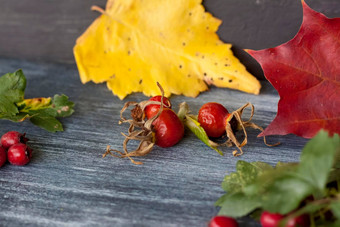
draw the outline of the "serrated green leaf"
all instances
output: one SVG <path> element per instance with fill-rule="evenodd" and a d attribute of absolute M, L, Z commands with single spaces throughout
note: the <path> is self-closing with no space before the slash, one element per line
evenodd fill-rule
<path fill-rule="evenodd" d="M 20 69 L 12 73 L 7 73 L 0 77 L 0 85 L 1 83 L 0 90 L 0 94 L 2 94 L 12 90 L 17 90 L 24 91 L 26 87 L 26 80 L 22 70 Z M 22 96 L 21 99 L 23 98 Z"/>
<path fill-rule="evenodd" d="M 5 118 L 13 116 L 19 113 L 18 109 L 15 103 L 18 102 L 22 101 L 24 98 L 24 92 L 26 85 L 26 80 L 22 70 L 19 70 L 13 73 L 8 73 L 0 77 L 0 118 Z"/>
<path fill-rule="evenodd" d="M 334 164 L 335 155 L 340 146 L 340 139 L 338 135 L 336 135 L 332 138 L 329 137 L 327 132 L 321 131 L 309 142 L 307 143 L 302 152 L 301 157 L 298 173 L 299 177 L 310 185 L 313 189 L 315 196 L 322 196 L 325 191 L 324 189 L 327 182 L 328 177 Z"/>
<path fill-rule="evenodd" d="M 222 206 L 224 204 L 228 197 L 231 193 L 226 194 L 222 195 L 215 203 L 215 206 Z"/>
<path fill-rule="evenodd" d="M 340 147 L 339 136 L 334 136 L 333 138 L 329 138 L 327 133 L 322 131 L 320 133 L 307 143 L 301 154 L 301 161 L 295 170 L 293 169 L 284 171 L 275 176 L 274 180 L 266 189 L 262 195 L 263 201 L 262 207 L 271 212 L 277 212 L 282 214 L 286 214 L 298 207 L 302 200 L 303 200 L 309 195 L 313 195 L 317 198 L 324 195 L 328 176 L 329 176 L 332 169 L 335 154 L 338 147 Z"/>
<path fill-rule="evenodd" d="M 217 148 L 217 144 L 211 141 L 205 131 L 200 125 L 200 124 L 193 116 L 187 115 L 184 121 L 184 124 L 204 143 L 208 146 L 213 149 L 221 155 L 223 156 L 223 152 Z"/>
<path fill-rule="evenodd" d="M 270 165 L 266 163 L 262 162 L 256 162 L 250 163 L 240 160 L 239 160 L 236 165 L 236 172 L 230 174 L 226 176 L 225 177 L 222 183 L 222 188 L 227 192 L 234 193 L 238 192 L 243 191 L 244 187 L 254 182 L 260 174 L 264 171 L 273 169 L 274 168 Z"/>
<path fill-rule="evenodd" d="M 26 80 L 22 70 L 19 70 L 14 73 L 9 73 L 0 77 L 0 119 L 7 119 L 16 122 L 20 122 L 29 119 L 34 124 L 42 128 L 51 132 L 63 131 L 63 127 L 56 117 L 66 117 L 71 115 L 74 111 L 74 103 L 69 101 L 67 96 L 63 95 L 55 95 L 54 98 L 44 98 L 24 99 L 24 92 L 26 85 Z"/>
<path fill-rule="evenodd" d="M 313 190 L 309 184 L 298 178 L 292 175 L 288 174 L 276 178 L 274 182 L 267 187 L 265 191 L 261 196 L 262 200 L 262 205 L 263 209 L 270 211 L 268 212 L 286 214 L 293 210 L 297 208 L 303 199 L 305 199 L 308 195 L 312 194 Z"/>
<path fill-rule="evenodd" d="M 30 121 L 34 124 L 48 131 L 52 132 L 63 131 L 62 124 L 55 117 L 65 117 L 71 115 L 74 111 L 73 107 L 74 103 L 69 101 L 67 96 L 63 95 L 55 95 L 53 99 L 49 98 L 43 98 L 27 99 L 19 104 L 22 113 L 26 113 L 30 117 Z"/>
<path fill-rule="evenodd" d="M 257 203 L 252 203 L 248 206 L 252 209 L 260 208 L 273 213 L 287 214 L 297 209 L 308 196 L 313 195 L 316 199 L 327 195 L 326 185 L 332 175 L 332 180 L 340 180 L 340 175 L 335 176 L 338 170 L 333 167 L 337 165 L 336 158 L 340 148 L 340 140 L 338 134 L 330 138 L 326 132 L 321 132 L 309 141 L 303 150 L 300 163 L 278 163 L 275 168 L 261 162 L 255 163 L 249 163 L 242 161 L 237 162 L 236 172 L 228 174 L 223 180 L 222 187 L 227 193 L 219 199 L 217 205 L 223 207 L 223 214 L 231 216 L 239 215 L 242 210 L 237 212 L 228 209 L 228 207 L 234 207 L 233 203 L 238 204 L 237 199 L 240 198 L 240 204 L 245 203 L 244 198 L 256 198 L 258 207 L 250 206 Z M 301 212 L 313 212 L 314 209 L 318 209 L 319 205 L 309 205 Z"/>
<path fill-rule="evenodd" d="M 67 117 L 73 114 L 74 111 L 73 106 L 74 108 L 74 103 L 70 101 L 66 95 L 55 95 L 53 99 L 52 100 L 52 107 L 56 110 L 57 114 L 56 117 Z"/>
<path fill-rule="evenodd" d="M 225 197 L 224 202 L 221 206 L 221 208 L 218 214 L 220 215 L 224 215 L 236 218 L 244 216 L 250 213 L 257 208 L 261 204 L 258 197 L 253 197 L 247 196 L 242 193 L 235 193 Z"/>

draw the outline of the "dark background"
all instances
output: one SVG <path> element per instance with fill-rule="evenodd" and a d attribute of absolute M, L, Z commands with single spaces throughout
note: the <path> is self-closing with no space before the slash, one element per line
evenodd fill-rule
<path fill-rule="evenodd" d="M 68 63 L 74 63 L 72 49 L 77 37 L 81 35 L 94 19 L 99 16 L 98 12 L 92 12 L 89 8 L 93 5 L 105 7 L 106 0 L 24 0 L 16 1 L 0 0 L 0 56 L 40 61 Z M 258 64 L 241 49 L 261 49 L 276 46 L 289 40 L 296 34 L 302 21 L 302 9 L 300 0 L 203 0 L 206 10 L 223 21 L 218 33 L 223 41 L 233 44 L 235 53 L 253 74 L 259 78 L 263 78 L 262 72 Z M 312 8 L 325 14 L 329 17 L 340 17 L 340 0 L 305 0 Z"/>

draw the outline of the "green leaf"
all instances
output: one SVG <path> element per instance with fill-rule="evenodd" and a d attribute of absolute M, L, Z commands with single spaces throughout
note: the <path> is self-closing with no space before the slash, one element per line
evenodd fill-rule
<path fill-rule="evenodd" d="M 236 172 L 225 176 L 224 180 L 222 183 L 222 188 L 226 191 L 232 193 L 243 191 L 244 187 L 254 182 L 261 173 L 266 170 L 272 170 L 273 168 L 272 166 L 266 163 L 262 162 L 256 162 L 250 163 L 240 160 L 239 160 L 236 165 Z"/>
<path fill-rule="evenodd" d="M 265 191 L 261 196 L 262 200 L 262 205 L 263 209 L 267 210 L 270 212 L 277 213 L 286 214 L 293 210 L 297 208 L 303 199 L 304 199 L 313 192 L 313 191 L 309 184 L 308 184 L 293 175 L 287 174 L 276 178 L 274 182 L 267 187 Z"/>
<path fill-rule="evenodd" d="M 30 120 L 32 123 L 50 132 L 64 131 L 61 123 L 54 117 L 46 115 L 36 115 L 38 116 L 33 116 Z"/>
<path fill-rule="evenodd" d="M 315 196 L 322 196 L 325 191 L 325 186 L 327 182 L 328 177 L 334 164 L 335 156 L 336 152 L 340 146 L 340 139 L 338 135 L 336 135 L 332 138 L 329 138 L 328 133 L 324 131 L 320 131 L 311 141 L 307 143 L 302 152 L 301 159 L 298 171 L 298 177 L 302 180 L 309 184 L 313 189 Z"/>
<path fill-rule="evenodd" d="M 68 97 L 64 95 L 56 95 L 52 98 L 42 98 L 24 99 L 24 92 L 26 85 L 26 79 L 21 69 L 15 72 L 3 75 L 0 79 L 0 119 L 7 119 L 16 122 L 20 122 L 29 119 L 34 124 L 42 128 L 51 132 L 63 131 L 62 124 L 55 117 L 66 117 L 71 115 L 74 111 L 74 103 L 68 100 Z"/>
<path fill-rule="evenodd" d="M 340 220 L 337 221 L 333 223 L 328 223 L 322 226 L 327 227 L 339 227 L 340 225 Z"/>
<path fill-rule="evenodd" d="M 333 214 L 336 218 L 340 220 L 340 202 L 339 200 L 334 202 L 330 205 L 330 209 L 331 208 Z"/>
<path fill-rule="evenodd" d="M 283 227 L 287 226 L 287 223 L 288 221 L 305 214 L 314 215 L 312 214 L 322 209 L 324 209 L 328 207 L 330 205 L 327 203 L 317 203 L 313 202 L 307 204 L 303 207 L 296 211 L 294 211 L 281 220 L 278 227 Z"/>
<path fill-rule="evenodd" d="M 204 143 L 208 146 L 213 149 L 221 155 L 223 156 L 223 152 L 216 147 L 219 145 L 210 140 L 205 131 L 200 125 L 200 123 L 191 115 L 186 115 L 186 117 L 184 121 L 184 124 Z"/>
<path fill-rule="evenodd" d="M 259 206 L 261 205 L 259 198 L 254 196 L 253 197 L 244 195 L 243 193 L 235 193 L 225 197 L 224 202 L 221 206 L 221 208 L 218 214 L 220 215 L 224 215 L 236 218 L 244 216 L 250 213 L 254 210 Z"/>
<path fill-rule="evenodd" d="M 56 117 L 67 117 L 73 114 L 74 111 L 73 106 L 74 108 L 74 103 L 70 101 L 66 95 L 55 95 L 52 101 L 52 107 L 55 109 L 57 113 Z"/>
<path fill-rule="evenodd" d="M 73 106 L 74 108 L 74 103 L 69 101 L 67 96 L 63 95 L 55 95 L 53 99 L 49 98 L 45 98 L 27 99 L 20 103 L 21 112 L 25 113 L 30 117 L 30 121 L 34 124 L 48 131 L 52 132 L 63 131 L 62 124 L 55 117 L 65 117 L 71 115 L 74 111 Z"/>
<path fill-rule="evenodd" d="M 227 193 L 229 194 L 225 194 L 220 197 L 215 203 L 215 206 L 222 206 L 225 202 L 231 193 Z"/>
<path fill-rule="evenodd" d="M 338 153 L 340 149 L 340 140 L 338 134 L 330 138 L 326 132 L 321 131 L 319 134 L 309 141 L 303 150 L 300 163 L 278 163 L 274 169 L 268 164 L 261 162 L 250 163 L 243 161 L 237 162 L 236 171 L 227 175 L 222 183 L 222 187 L 227 193 L 220 198 L 215 204 L 222 207 L 221 212 L 225 215 L 238 217 L 257 208 L 265 210 L 274 213 L 288 214 L 297 209 L 307 197 L 313 195 L 315 199 L 322 198 L 328 195 L 327 184 L 330 179 L 340 181 L 340 176 L 335 168 L 339 163 Z M 323 204 L 319 206 L 317 203 L 312 205 L 309 205 L 302 209 L 302 212 L 313 212 L 321 207 L 327 206 Z M 248 207 L 241 210 L 241 204 Z M 249 199 L 249 204 L 244 200 Z"/>
<path fill-rule="evenodd" d="M 0 77 L 0 118 L 7 118 L 15 115 L 19 112 L 17 107 L 14 103 L 22 101 L 24 98 L 24 92 L 26 85 L 26 80 L 22 70 L 19 70 L 13 73 L 8 73 Z"/>

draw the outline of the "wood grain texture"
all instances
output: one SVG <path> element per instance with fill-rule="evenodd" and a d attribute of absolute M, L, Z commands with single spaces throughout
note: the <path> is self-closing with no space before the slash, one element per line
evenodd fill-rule
<path fill-rule="evenodd" d="M 217 213 L 214 203 L 223 192 L 220 185 L 226 172 L 235 171 L 235 165 L 238 160 L 255 161 L 261 160 L 274 164 L 279 161 L 297 161 L 306 140 L 295 136 L 271 137 L 270 141 L 281 141 L 283 145 L 273 148 L 266 147 L 261 139 L 256 137 L 259 131 L 249 130 L 249 143 L 245 148 L 245 154 L 238 158 L 232 157 L 230 149 L 224 149 L 226 154 L 222 157 L 199 141 L 191 134 L 187 132 L 183 140 L 176 146 L 165 149 L 156 147 L 149 156 L 138 159 L 146 163 L 141 166 L 133 166 L 129 160 L 110 157 L 101 158 L 107 144 L 121 150 L 123 139 L 119 132 L 128 130 L 126 125 L 118 125 L 119 113 L 123 103 L 108 90 L 104 84 L 96 85 L 92 83 L 81 85 L 75 65 L 44 63 L 33 63 L 28 61 L 0 59 L 0 75 L 22 68 L 28 80 L 26 94 L 27 98 L 52 96 L 57 93 L 65 93 L 76 103 L 74 115 L 61 120 L 65 127 L 65 131 L 60 133 L 49 133 L 33 125 L 29 122 L 17 123 L 0 120 L 0 135 L 11 129 L 26 132 L 30 140 L 29 144 L 34 150 L 32 162 L 23 167 L 6 164 L 0 171 L 0 226 L 182 226 L 206 226 L 209 219 Z M 268 82 L 264 82 L 261 96 L 256 96 L 226 89 L 211 88 L 209 92 L 203 93 L 196 99 L 179 96 L 171 96 L 172 106 L 177 107 L 180 102 L 185 101 L 189 103 L 193 113 L 197 113 L 202 104 L 209 101 L 217 101 L 228 107 L 232 111 L 249 101 L 253 103 L 256 109 L 254 122 L 266 127 L 276 114 L 278 95 Z M 249 218 L 239 219 L 240 226 L 260 226 Z M 146 99 L 140 94 L 129 95 L 125 101 L 140 101 Z"/>
<path fill-rule="evenodd" d="M 85 30 L 99 14 L 90 10 L 91 5 L 97 5 L 101 7 L 105 7 L 106 0 L 24 0 L 16 1 L 0 0 L 0 56 L 42 61 L 68 63 L 75 63 L 72 51 L 76 38 L 82 34 Z M 259 78 L 263 79 L 262 70 L 255 60 L 254 60 L 241 49 L 260 49 L 272 47 L 288 41 L 297 33 L 302 20 L 302 8 L 299 0 L 218 0 L 210 1 L 203 1 L 207 11 L 223 21 L 218 32 L 222 40 L 233 44 L 235 54 L 247 67 L 250 72 Z M 340 0 L 305 0 L 311 7 L 326 14 L 330 17 L 340 17 Z"/>

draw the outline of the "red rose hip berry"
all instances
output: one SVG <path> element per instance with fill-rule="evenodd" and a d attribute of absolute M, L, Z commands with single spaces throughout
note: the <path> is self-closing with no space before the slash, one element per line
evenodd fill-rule
<path fill-rule="evenodd" d="M 22 134 L 16 131 L 9 131 L 2 136 L 0 141 L 1 141 L 2 146 L 6 149 L 10 148 L 12 145 L 20 143 L 25 143 L 29 140 L 25 137 L 25 134 Z"/>
<path fill-rule="evenodd" d="M 19 166 L 27 164 L 30 160 L 32 156 L 32 150 L 25 144 L 19 143 L 14 145 L 13 145 L 8 149 L 7 156 L 9 162 L 14 165 L 19 165 Z"/>
<path fill-rule="evenodd" d="M 2 167 L 5 163 L 7 160 L 7 156 L 6 151 L 0 144 L 0 167 Z"/>
<path fill-rule="evenodd" d="M 184 134 L 184 128 L 183 124 L 174 111 L 170 109 L 166 108 L 165 108 L 156 120 L 152 123 L 154 132 L 155 132 L 155 143 L 159 146 L 164 148 L 165 147 L 170 147 L 174 145 L 179 142 L 182 138 Z"/>
<path fill-rule="evenodd" d="M 263 227 L 278 227 L 281 220 L 287 217 L 278 213 L 271 213 L 267 211 L 264 211 L 261 215 L 260 221 L 262 226 Z M 302 215 L 288 220 L 285 226 L 286 227 L 299 227 L 297 226 L 303 227 L 307 227 L 311 224 L 309 224 L 309 219 L 308 215 Z"/>
<path fill-rule="evenodd" d="M 262 212 L 260 220 L 262 227 L 277 227 L 279 223 L 284 217 L 283 215 L 276 213 L 271 213 L 267 211 L 263 211 L 265 212 Z"/>
<path fill-rule="evenodd" d="M 147 118 L 149 119 L 156 115 L 158 112 L 160 108 L 160 104 L 150 104 L 146 106 L 144 111 Z M 171 103 L 168 98 L 164 97 L 163 96 L 163 100 L 164 108 L 170 108 L 171 110 Z M 149 101 L 154 101 L 161 102 L 161 100 L 162 96 L 155 96 L 151 98 L 150 97 Z"/>
<path fill-rule="evenodd" d="M 218 103 L 212 102 L 203 105 L 200 109 L 198 115 L 198 121 L 205 131 L 209 137 L 219 137 L 223 136 L 226 132 L 226 128 L 227 120 L 230 114 L 229 113 L 227 109 L 222 105 Z"/>
<path fill-rule="evenodd" d="M 212 218 L 209 224 L 209 227 L 238 227 L 236 220 L 230 217 L 224 216 L 216 216 Z"/>

